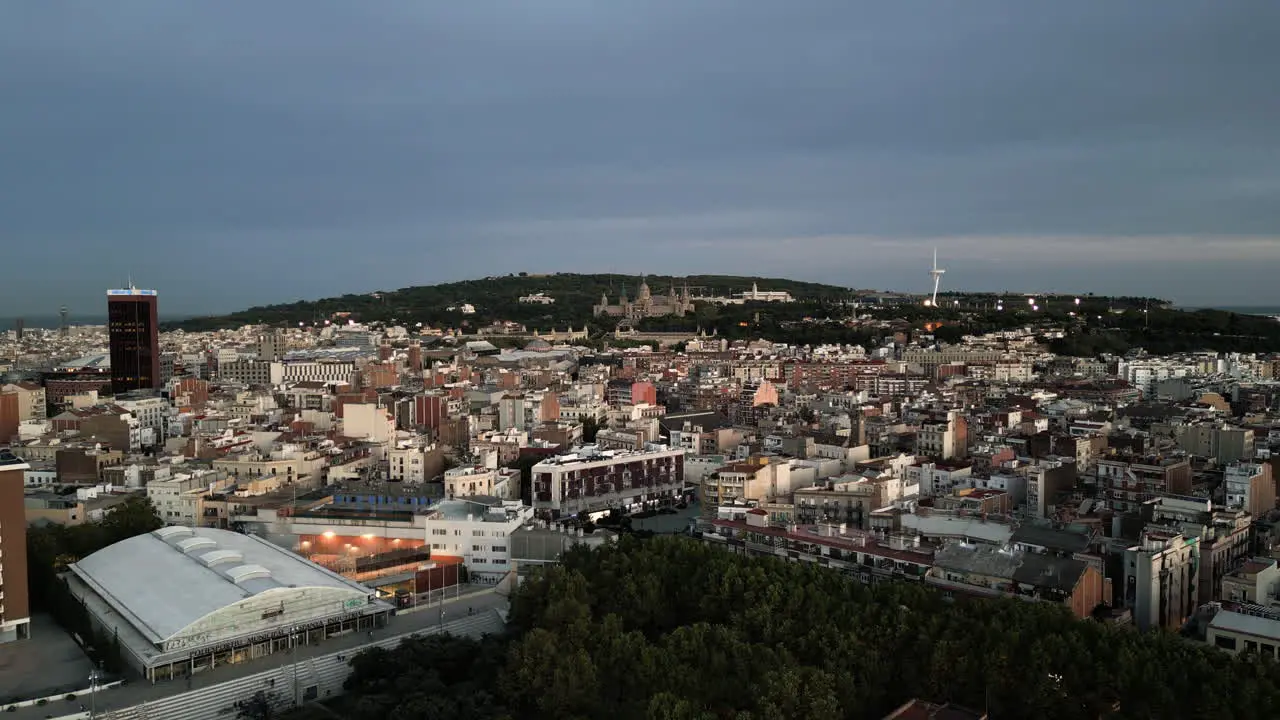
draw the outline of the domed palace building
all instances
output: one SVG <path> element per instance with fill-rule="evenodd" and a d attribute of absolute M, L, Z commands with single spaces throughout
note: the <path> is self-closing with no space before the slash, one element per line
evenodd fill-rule
<path fill-rule="evenodd" d="M 600 304 L 593 306 L 593 316 L 598 317 L 611 317 L 633 321 L 645 318 L 670 316 L 681 317 L 694 311 L 694 305 L 687 288 L 678 295 L 673 284 L 667 295 L 652 295 L 647 282 L 642 278 L 635 301 L 629 301 L 624 287 L 617 304 L 610 304 L 607 295 L 602 294 Z"/>

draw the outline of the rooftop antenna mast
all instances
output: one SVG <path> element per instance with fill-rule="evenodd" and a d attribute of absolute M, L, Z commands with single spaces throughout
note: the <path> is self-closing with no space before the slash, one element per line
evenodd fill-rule
<path fill-rule="evenodd" d="M 937 248 L 935 247 L 933 255 L 933 262 L 930 274 L 933 280 L 933 291 L 929 305 L 933 307 L 938 307 L 937 298 L 941 277 L 946 271 L 938 266 L 937 257 Z"/>

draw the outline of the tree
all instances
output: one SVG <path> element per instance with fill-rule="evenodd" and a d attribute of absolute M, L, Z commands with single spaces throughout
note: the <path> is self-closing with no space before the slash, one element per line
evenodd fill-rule
<path fill-rule="evenodd" d="M 589 416 L 584 418 L 582 422 L 583 430 L 583 442 L 589 444 L 594 442 L 599 430 L 598 421 L 593 417 Z"/>
<path fill-rule="evenodd" d="M 513 598 L 508 635 L 479 641 L 435 636 L 411 641 L 395 651 L 376 650 L 356 657 L 344 717 L 607 718 L 614 720 L 688 720 L 883 716 L 913 697 L 990 709 L 992 716 L 1079 720 L 1107 717 L 1133 718 L 1280 717 L 1280 668 L 1272 661 L 1237 657 L 1166 634 L 1143 634 L 1075 617 L 1062 606 L 1018 600 L 947 600 L 929 586 L 904 582 L 865 586 L 834 570 L 775 558 L 739 556 L 689 538 L 661 537 L 641 541 L 626 535 L 610 546 L 566 551 L 562 563 L 527 578 Z"/>
<path fill-rule="evenodd" d="M 238 720 L 271 720 L 274 716 L 272 705 L 263 691 L 258 691 L 250 699 L 237 703 L 238 711 L 237 716 Z"/>

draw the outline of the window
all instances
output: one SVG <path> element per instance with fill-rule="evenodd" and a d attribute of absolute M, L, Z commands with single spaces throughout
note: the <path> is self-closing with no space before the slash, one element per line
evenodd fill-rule
<path fill-rule="evenodd" d="M 1246 640 L 1244 644 L 1245 645 L 1244 649 L 1246 653 L 1256 653 L 1258 649 L 1256 641 L 1250 641 Z"/>
<path fill-rule="evenodd" d="M 473 545 L 472 548 L 473 552 L 479 552 L 483 550 L 483 546 L 479 545 Z"/>
<path fill-rule="evenodd" d="M 1215 645 L 1220 648 L 1234 651 L 1237 647 L 1236 638 L 1219 635 L 1215 637 Z"/>
<path fill-rule="evenodd" d="M 472 532 L 472 536 L 475 537 L 481 537 L 485 536 L 485 531 L 481 530 L 473 530 Z"/>
<path fill-rule="evenodd" d="M 433 535 L 442 536 L 446 536 L 449 532 L 445 529 L 433 529 L 432 532 Z"/>
<path fill-rule="evenodd" d="M 492 551 L 495 552 L 505 553 L 507 550 L 506 546 L 500 546 L 494 545 L 496 546 L 492 546 Z"/>

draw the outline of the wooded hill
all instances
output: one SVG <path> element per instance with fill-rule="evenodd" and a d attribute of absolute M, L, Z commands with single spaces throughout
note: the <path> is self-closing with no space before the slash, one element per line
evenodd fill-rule
<path fill-rule="evenodd" d="M 1139 347 L 1156 354 L 1190 351 L 1274 352 L 1280 349 L 1280 323 L 1271 318 L 1213 310 L 1182 311 L 1156 298 L 1082 295 L 1077 305 L 1074 296 L 1039 297 L 1034 311 L 1019 294 L 944 293 L 937 308 L 913 303 L 855 310 L 847 305 L 857 294 L 848 288 L 776 278 L 698 275 L 685 277 L 649 276 L 645 279 L 655 296 L 689 288 L 693 295 L 726 296 L 752 289 L 790 292 L 796 303 L 698 304 L 690 315 L 648 318 L 636 323 L 639 330 L 693 332 L 699 329 L 731 340 L 763 338 L 795 345 L 831 343 L 878 345 L 887 329 L 848 323 L 850 314 L 866 314 L 896 323 L 893 328 L 922 333 L 927 326 L 944 342 L 958 342 L 962 336 L 1025 327 L 1050 327 L 1067 330 L 1068 336 L 1049 347 L 1062 355 L 1093 356 L 1103 353 L 1122 354 Z M 593 318 L 592 308 L 604 295 L 614 304 L 624 290 L 634 300 L 641 279 L 635 275 L 562 273 L 546 275 L 515 275 L 251 308 L 228 315 L 194 318 L 166 325 L 166 329 L 208 330 L 252 324 L 287 325 L 322 322 L 347 312 L 352 320 L 475 330 L 497 321 L 515 321 L 535 331 L 587 327 L 597 336 L 615 329 L 615 318 Z M 550 305 L 519 303 L 519 297 L 542 292 L 557 301 Z M 465 303 L 474 306 L 475 314 L 464 315 L 458 308 Z"/>
<path fill-rule="evenodd" d="M 238 327 L 242 325 L 262 323 L 276 325 L 320 322 L 341 311 L 362 322 L 393 322 L 407 326 L 419 323 L 439 327 L 480 327 L 499 320 L 517 321 L 533 329 L 579 328 L 592 322 L 592 308 L 604 295 L 614 304 L 624 289 L 630 299 L 635 299 L 642 277 L 633 275 L 560 273 L 543 275 L 519 274 L 361 294 L 251 308 L 226 315 L 193 318 L 169 324 L 170 329 L 203 330 Z M 654 275 L 644 277 L 654 295 L 667 295 L 673 286 L 679 293 L 687 286 L 694 295 L 727 295 L 750 290 L 754 282 L 762 290 L 787 291 L 799 300 L 841 301 L 850 297 L 850 289 L 835 286 L 776 278 L 700 275 L 682 277 Z M 550 305 L 519 303 L 519 297 L 543 292 L 557 301 Z M 476 313 L 470 316 L 447 308 L 473 305 Z M 615 323 L 602 323 L 611 329 Z"/>

